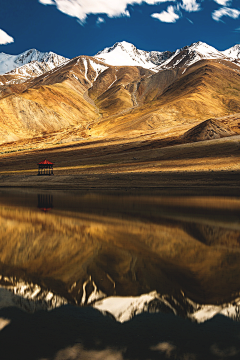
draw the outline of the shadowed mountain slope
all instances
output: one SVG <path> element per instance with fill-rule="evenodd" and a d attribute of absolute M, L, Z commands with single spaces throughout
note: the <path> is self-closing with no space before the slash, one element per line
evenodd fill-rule
<path fill-rule="evenodd" d="M 215 119 L 209 119 L 205 121 L 194 127 L 185 133 L 182 138 L 188 142 L 197 141 L 216 139 L 229 136 L 236 135 L 236 133 L 228 127 L 219 121 Z"/>

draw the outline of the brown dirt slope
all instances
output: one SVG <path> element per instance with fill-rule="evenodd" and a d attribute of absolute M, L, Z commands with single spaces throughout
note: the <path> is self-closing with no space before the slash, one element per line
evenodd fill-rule
<path fill-rule="evenodd" d="M 140 67 L 128 66 L 122 67 L 110 67 L 102 73 L 98 77 L 89 91 L 90 97 L 96 101 L 96 103 L 100 110 L 101 114 L 105 117 L 111 115 L 115 115 L 116 113 L 120 113 L 125 110 L 130 109 L 138 105 L 138 101 L 139 95 L 137 89 L 139 83 L 153 74 L 153 72 L 149 70 Z"/>

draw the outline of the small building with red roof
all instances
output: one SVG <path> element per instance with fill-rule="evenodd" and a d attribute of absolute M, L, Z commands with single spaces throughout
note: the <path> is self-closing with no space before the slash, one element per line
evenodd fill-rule
<path fill-rule="evenodd" d="M 38 164 L 38 175 L 54 175 L 53 172 L 53 167 L 54 163 L 51 162 L 46 159 L 45 160 L 39 163 Z"/>

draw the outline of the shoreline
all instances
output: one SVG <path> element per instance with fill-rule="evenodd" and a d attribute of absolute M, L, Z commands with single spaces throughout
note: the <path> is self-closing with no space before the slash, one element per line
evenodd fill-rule
<path fill-rule="evenodd" d="M 100 191 L 157 191 L 164 191 L 168 192 L 180 190 L 187 192 L 191 189 L 194 193 L 203 192 L 217 192 L 229 194 L 240 195 L 240 171 L 236 171 L 186 172 L 181 172 L 155 172 L 127 173 L 98 174 L 60 175 L 48 176 L 26 175 L 4 175 L 0 176 L 0 189 L 30 189 L 53 190 L 67 190 Z"/>

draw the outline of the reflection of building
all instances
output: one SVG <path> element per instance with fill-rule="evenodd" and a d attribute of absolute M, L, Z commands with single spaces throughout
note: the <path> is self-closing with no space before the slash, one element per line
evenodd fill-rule
<path fill-rule="evenodd" d="M 49 161 L 45 159 L 45 160 L 39 163 L 38 164 L 38 175 L 54 175 L 53 172 L 53 166 L 54 164 Z"/>
<path fill-rule="evenodd" d="M 46 212 L 53 208 L 53 196 L 48 194 L 38 194 L 38 209 L 39 207 L 42 211 Z"/>

